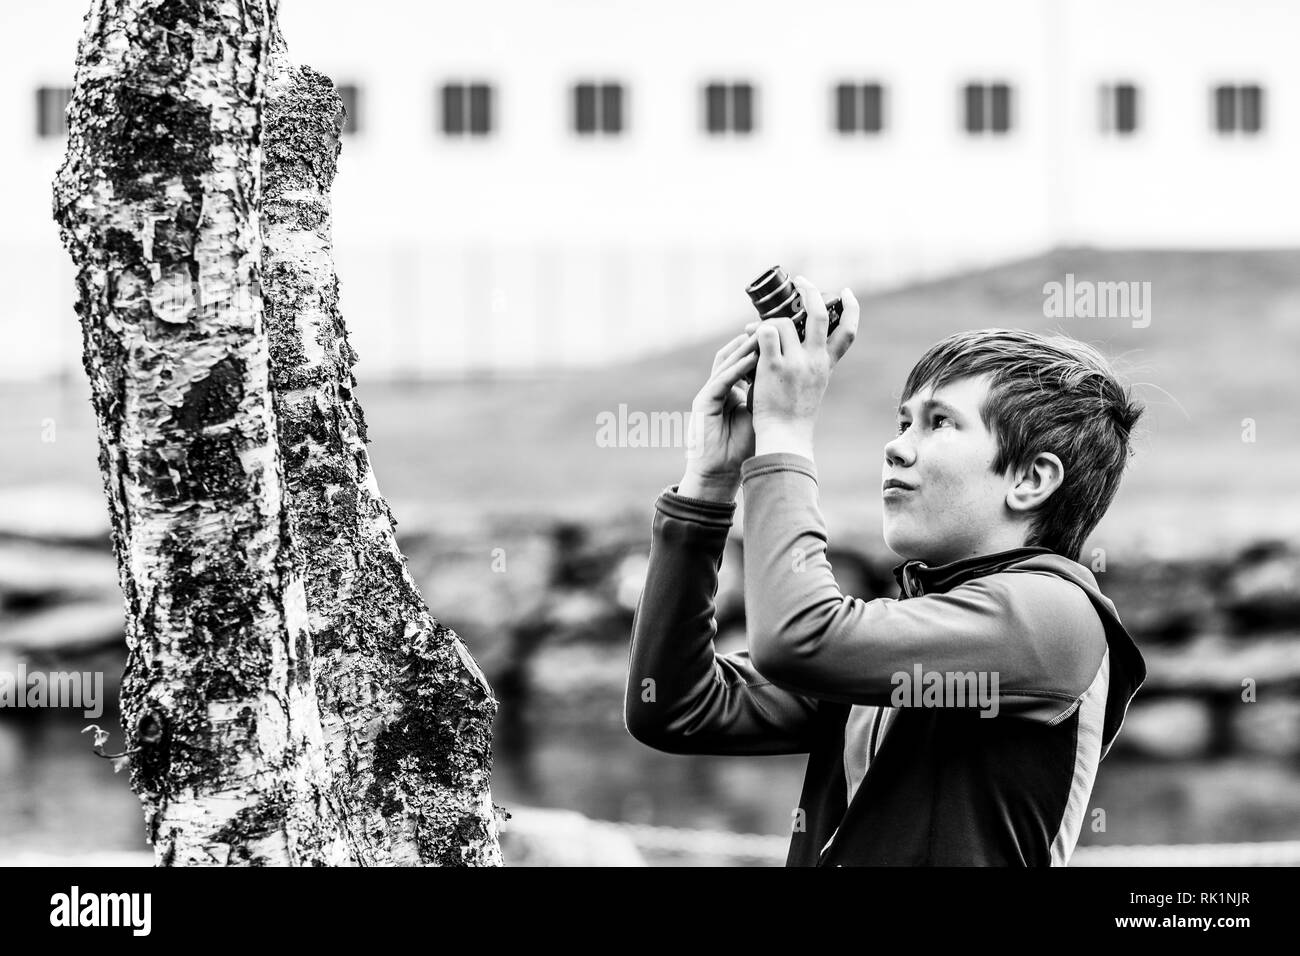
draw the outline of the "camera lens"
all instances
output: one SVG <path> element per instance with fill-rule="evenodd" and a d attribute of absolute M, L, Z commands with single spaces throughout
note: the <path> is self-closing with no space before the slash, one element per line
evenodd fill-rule
<path fill-rule="evenodd" d="M 756 307 L 763 301 L 790 283 L 789 278 L 779 266 L 773 266 L 761 275 L 746 288 L 746 292 Z"/>

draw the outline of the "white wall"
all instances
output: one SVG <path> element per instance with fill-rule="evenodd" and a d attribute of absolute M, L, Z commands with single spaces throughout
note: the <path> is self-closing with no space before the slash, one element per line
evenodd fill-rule
<path fill-rule="evenodd" d="M 1075 118 L 1067 127 L 1068 212 L 1061 230 L 1062 239 L 1121 246 L 1218 247 L 1295 246 L 1300 239 L 1300 194 L 1295 175 L 1300 162 L 1300 4 L 1286 0 L 1253 0 L 1241 3 L 1212 0 L 1073 0 L 1065 15 L 1072 38 L 1065 73 L 1069 107 Z M 1265 88 L 1265 127 L 1256 136 L 1221 136 L 1211 131 L 1210 90 L 1215 84 L 1257 82 Z M 1131 138 L 1097 136 L 1095 87 L 1099 77 L 1126 77 L 1142 86 L 1141 129 Z"/>
<path fill-rule="evenodd" d="M 490 0 L 432 4 L 387 0 L 282 0 L 281 20 L 294 57 L 362 90 L 361 133 L 346 139 L 334 198 L 343 305 L 368 376 L 595 362 L 669 346 L 734 322 L 748 310 L 742 286 L 773 261 L 807 273 L 825 288 L 880 286 L 1027 254 L 1064 242 L 1127 246 L 1251 246 L 1300 244 L 1300 192 L 1292 186 L 1300 158 L 1300 62 L 1291 49 L 1300 33 L 1300 4 L 1244 0 L 914 0 L 910 2 L 731 0 Z M 0 202 L 0 282 L 11 291 L 0 314 L 0 335 L 25 344 L 0 355 L 0 376 L 44 373 L 79 362 L 69 269 L 50 216 L 49 186 L 63 143 L 35 139 L 34 88 L 69 83 L 85 0 L 47 0 L 39 5 L 4 4 L 0 66 Z M 436 131 L 435 88 L 455 78 L 488 80 L 495 88 L 493 135 L 451 140 Z M 752 80 L 757 85 L 758 131 L 751 137 L 712 138 L 701 131 L 701 84 L 714 77 Z M 584 76 L 624 82 L 627 132 L 617 138 L 579 137 L 570 130 L 569 85 Z M 831 87 L 841 79 L 878 80 L 887 86 L 887 130 L 879 137 L 841 137 L 830 128 Z M 1254 138 L 1219 138 L 1209 127 L 1209 86 L 1230 80 L 1257 81 L 1266 87 L 1266 132 Z M 1014 86 L 1015 128 L 1007 137 L 968 137 L 961 128 L 960 87 L 970 80 L 1005 80 Z M 1097 130 L 1097 84 L 1119 78 L 1141 85 L 1141 131 L 1127 140 Z"/>

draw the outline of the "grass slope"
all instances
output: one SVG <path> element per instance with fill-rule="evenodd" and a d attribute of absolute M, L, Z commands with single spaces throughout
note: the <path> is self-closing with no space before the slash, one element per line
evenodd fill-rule
<path fill-rule="evenodd" d="M 1100 347 L 1149 407 L 1138 430 L 1137 453 L 1116 501 L 1089 546 L 1175 552 L 1209 550 L 1260 534 L 1300 534 L 1296 492 L 1300 475 L 1300 380 L 1300 251 L 1174 252 L 1067 249 L 992 269 L 861 298 L 864 316 L 858 343 L 836 372 L 819 429 L 818 456 L 823 502 L 832 534 L 879 542 L 879 476 L 883 445 L 893 433 L 893 414 L 906 373 L 928 345 L 957 329 L 1004 326 L 1066 333 Z M 597 416 L 626 404 L 631 412 L 687 411 L 717 348 L 729 335 L 725 330 L 650 358 L 582 373 L 536 380 L 367 385 L 364 357 L 358 370 L 380 484 L 408 525 L 426 517 L 444 521 L 490 512 L 608 517 L 634 514 L 647 522 L 655 493 L 681 476 L 683 452 L 678 448 L 603 448 L 596 446 Z M 6 449 L 0 453 L 0 485 L 58 480 L 98 490 L 90 412 L 79 380 L 70 399 L 49 387 L 4 387 Z M 1122 318 L 1052 319 L 1043 316 L 1044 283 L 1063 280 L 1067 272 L 1078 280 L 1151 282 L 1151 323 L 1143 329 Z M 49 415 L 59 419 L 59 442 L 39 443 L 40 421 Z M 1256 420 L 1257 441 L 1242 442 L 1242 421 Z M 810 276 L 829 291 L 844 277 Z M 738 310 L 737 327 L 750 318 Z"/>

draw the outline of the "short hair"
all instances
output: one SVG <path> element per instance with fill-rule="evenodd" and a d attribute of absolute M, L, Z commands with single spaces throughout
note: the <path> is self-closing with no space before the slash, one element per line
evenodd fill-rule
<path fill-rule="evenodd" d="M 989 374 L 989 392 L 980 410 L 981 420 L 997 441 L 997 454 L 991 470 L 1000 475 L 1027 467 L 1037 453 L 1052 452 L 1060 458 L 1064 467 L 1064 481 L 1034 513 L 1025 544 L 1043 546 L 1077 562 L 1085 540 L 1109 508 L 1132 450 L 1129 435 L 1145 409 L 1115 377 L 1107 360 L 1093 347 L 1064 335 L 1046 335 L 1029 331 L 994 328 L 956 332 L 933 345 L 913 367 L 904 385 L 903 402 L 929 384 L 935 389 L 959 378 Z"/>

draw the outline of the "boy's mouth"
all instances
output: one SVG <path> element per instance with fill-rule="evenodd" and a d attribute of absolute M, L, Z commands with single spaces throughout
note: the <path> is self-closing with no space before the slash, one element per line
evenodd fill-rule
<path fill-rule="evenodd" d="M 886 501 L 897 499 L 901 499 L 912 493 L 916 490 L 915 486 L 909 484 L 897 478 L 888 478 L 883 482 L 882 489 L 882 498 Z"/>

